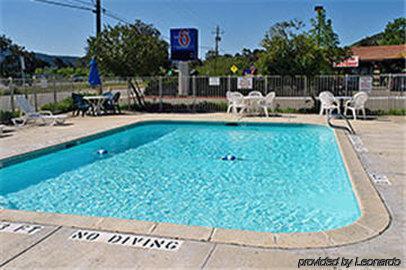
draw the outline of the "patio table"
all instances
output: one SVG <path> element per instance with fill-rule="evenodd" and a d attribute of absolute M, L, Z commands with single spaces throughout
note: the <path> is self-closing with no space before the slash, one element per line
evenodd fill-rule
<path fill-rule="evenodd" d="M 345 109 L 344 108 L 344 103 L 346 100 L 350 100 L 354 97 L 350 96 L 334 96 L 335 99 L 339 101 L 337 102 L 340 104 L 338 104 L 341 110 Z M 319 97 L 316 97 L 317 100 L 319 100 Z"/>
<path fill-rule="evenodd" d="M 244 99 L 244 102 L 247 107 L 247 112 L 251 113 L 255 113 L 258 114 L 259 112 L 260 106 L 265 100 L 265 98 L 264 97 L 256 96 L 246 96 L 242 99 Z"/>
<path fill-rule="evenodd" d="M 345 101 L 350 100 L 354 97 L 351 96 L 335 96 L 335 99 L 337 99 L 339 103 L 340 108 L 343 112 Z"/>
<path fill-rule="evenodd" d="M 97 116 L 101 115 L 101 108 L 103 103 L 111 97 L 100 95 L 96 96 L 84 96 L 83 98 L 91 103 L 92 107 L 93 105 Z"/>

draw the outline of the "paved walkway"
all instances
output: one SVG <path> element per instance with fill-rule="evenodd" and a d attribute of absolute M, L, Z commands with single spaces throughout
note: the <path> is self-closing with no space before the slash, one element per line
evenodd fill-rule
<path fill-rule="evenodd" d="M 224 244 L 185 240 L 182 246 L 176 251 L 164 251 L 113 245 L 96 242 L 85 242 L 69 240 L 69 236 L 77 229 L 61 226 L 46 226 L 39 232 L 31 235 L 0 232 L 0 263 L 5 269 L 18 268 L 52 268 L 56 267 L 69 268 L 75 267 L 84 268 L 158 268 L 253 268 L 296 269 L 300 258 L 338 257 L 355 258 L 400 258 L 404 267 L 405 253 L 405 195 L 406 122 L 404 118 L 396 117 L 388 117 L 373 121 L 357 121 L 354 126 L 368 151 L 367 155 L 372 166 L 389 177 L 391 185 L 375 185 L 391 212 L 392 222 L 389 228 L 380 236 L 362 243 L 336 248 L 308 250 L 304 249 L 288 250 L 255 248 Z M 74 124 L 61 127 L 35 127 L 8 133 L 6 137 L 0 138 L 1 158 L 29 151 L 49 145 L 87 135 L 91 133 L 134 122 L 135 119 L 153 117 L 154 116 L 127 116 L 99 118 L 78 118 L 68 121 Z M 324 122 L 319 116 L 293 116 L 275 119 L 269 121 Z M 204 115 L 203 118 L 214 119 L 225 116 L 220 114 Z M 178 116 L 172 114 L 171 118 L 176 119 Z M 323 269 L 306 267 L 302 269 Z M 182 115 L 181 117 L 195 117 Z"/>

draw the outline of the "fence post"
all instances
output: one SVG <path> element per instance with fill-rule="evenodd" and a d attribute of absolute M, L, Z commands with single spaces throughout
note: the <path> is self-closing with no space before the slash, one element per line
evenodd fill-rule
<path fill-rule="evenodd" d="M 194 74 L 192 77 L 192 87 L 193 103 L 193 112 L 195 112 L 196 96 L 196 77 Z"/>
<path fill-rule="evenodd" d="M 348 74 L 345 74 L 344 81 L 345 79 L 345 96 L 348 96 Z"/>
<path fill-rule="evenodd" d="M 162 86 L 163 88 L 162 81 L 162 76 L 159 76 L 159 101 L 160 99 L 159 103 L 160 101 L 159 106 L 159 111 L 161 112 L 163 108 L 163 103 L 162 98 L 163 90 Z"/>
<path fill-rule="evenodd" d="M 305 97 L 309 96 L 307 84 L 307 76 L 303 76 L 304 84 L 304 89 L 303 94 Z"/>
<path fill-rule="evenodd" d="M 264 82 L 264 93 L 267 94 L 268 92 L 268 76 L 265 75 Z"/>
<path fill-rule="evenodd" d="M 14 96 L 14 92 L 15 88 L 13 85 L 13 81 L 14 80 L 10 79 L 9 88 L 11 88 L 10 91 L 11 89 L 10 94 L 10 103 L 12 112 L 15 112 Z"/>
<path fill-rule="evenodd" d="M 56 85 L 56 81 L 54 76 L 52 79 L 53 93 L 54 103 L 57 103 L 57 96 Z"/>
<path fill-rule="evenodd" d="M 387 91 L 390 91 L 392 86 L 392 74 L 389 74 L 389 77 L 387 87 Z"/>
<path fill-rule="evenodd" d="M 231 77 L 229 74 L 228 79 L 228 91 L 231 91 Z"/>
<path fill-rule="evenodd" d="M 126 76 L 127 90 L 127 105 L 129 110 L 131 106 L 131 100 L 132 94 L 130 84 L 131 78 L 127 77 Z"/>
<path fill-rule="evenodd" d="M 37 95 L 37 91 L 34 87 L 33 89 L 34 95 L 34 105 L 37 112 L 38 110 L 38 102 Z"/>

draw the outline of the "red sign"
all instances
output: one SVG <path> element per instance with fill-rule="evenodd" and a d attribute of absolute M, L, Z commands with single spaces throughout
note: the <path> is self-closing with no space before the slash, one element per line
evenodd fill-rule
<path fill-rule="evenodd" d="M 338 64 L 334 63 L 334 67 L 358 67 L 359 65 L 359 57 L 357 56 L 353 56 L 339 63 Z"/>
<path fill-rule="evenodd" d="M 190 42 L 189 31 L 186 29 L 182 30 L 181 30 L 179 34 L 178 43 L 179 41 L 180 46 L 184 47 L 188 47 Z"/>

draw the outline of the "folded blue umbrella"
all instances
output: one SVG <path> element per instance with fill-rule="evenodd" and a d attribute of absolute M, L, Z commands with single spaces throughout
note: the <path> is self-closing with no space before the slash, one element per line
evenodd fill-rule
<path fill-rule="evenodd" d="M 101 80 L 100 78 L 98 69 L 96 60 L 93 58 L 90 62 L 89 67 L 90 65 L 90 69 L 88 81 L 91 86 L 96 86 L 101 85 Z"/>

